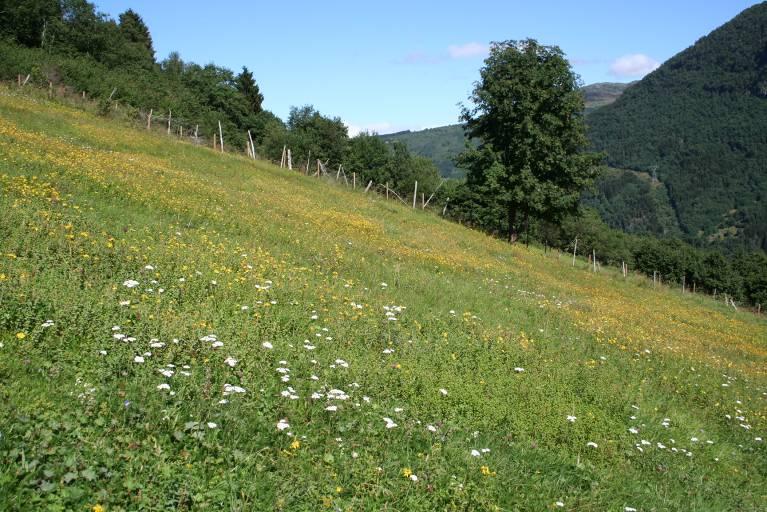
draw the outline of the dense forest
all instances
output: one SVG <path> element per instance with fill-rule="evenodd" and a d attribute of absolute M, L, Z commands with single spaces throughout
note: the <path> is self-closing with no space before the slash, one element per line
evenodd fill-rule
<path fill-rule="evenodd" d="M 590 136 L 595 148 L 606 151 L 609 164 L 616 167 L 654 173 L 666 187 L 685 238 L 699 245 L 716 242 L 734 249 L 739 247 L 767 249 L 767 209 L 764 202 L 767 194 L 767 140 L 764 135 L 767 128 L 767 3 L 753 6 L 673 58 L 626 91 L 615 103 L 595 111 L 589 116 Z"/>

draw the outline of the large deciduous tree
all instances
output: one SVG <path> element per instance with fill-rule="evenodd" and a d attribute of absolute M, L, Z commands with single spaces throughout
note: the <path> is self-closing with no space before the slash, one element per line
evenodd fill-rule
<path fill-rule="evenodd" d="M 596 176 L 600 155 L 582 152 L 587 143 L 583 118 L 583 98 L 579 92 L 578 81 L 562 51 L 557 46 L 544 46 L 532 39 L 493 43 L 470 98 L 471 105 L 463 109 L 462 120 L 466 122 L 466 136 L 480 141 L 480 147 L 463 152 L 459 162 L 468 170 L 467 185 L 491 217 L 502 212 L 502 218 L 489 220 L 490 225 L 503 224 L 510 243 L 518 238 L 519 224 L 531 217 L 557 222 L 564 214 L 577 210 L 581 192 Z"/>

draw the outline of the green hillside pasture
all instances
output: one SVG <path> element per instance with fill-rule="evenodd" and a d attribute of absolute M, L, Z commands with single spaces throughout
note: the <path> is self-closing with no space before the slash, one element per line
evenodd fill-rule
<path fill-rule="evenodd" d="M 588 272 L 583 261 L 573 268 L 568 257 L 507 244 L 371 194 L 354 192 L 277 168 L 125 128 L 54 103 L 14 94 L 0 89 L 0 412 L 0 508 L 4 510 L 615 510 L 763 510 L 766 497 L 767 326 L 762 318 L 725 308 L 704 297 L 651 286 L 643 277 Z"/>

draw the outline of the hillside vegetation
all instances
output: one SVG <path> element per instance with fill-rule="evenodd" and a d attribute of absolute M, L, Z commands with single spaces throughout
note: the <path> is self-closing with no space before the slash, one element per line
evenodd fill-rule
<path fill-rule="evenodd" d="M 670 59 L 659 68 L 631 87 L 614 103 L 589 115 L 590 135 L 595 147 L 606 151 L 611 166 L 649 172 L 657 168 L 657 176 L 666 186 L 680 226 L 686 237 L 699 243 L 717 242 L 728 246 L 767 249 L 767 210 L 764 203 L 767 190 L 767 174 L 764 169 L 767 158 L 767 142 L 763 136 L 767 127 L 767 54 L 765 50 L 765 30 L 767 26 L 767 3 L 761 3 L 748 9 L 689 48 Z"/>
<path fill-rule="evenodd" d="M 625 279 L 608 270 L 592 273 L 585 261 L 499 241 L 394 202 L 261 163 L 126 128 L 85 112 L 2 88 L 0 92 L 0 411 L 0 506 L 5 510 L 257 510 L 762 510 L 767 496 L 767 454 L 763 440 L 767 423 L 767 325 L 761 317 L 631 274 Z"/>
<path fill-rule="evenodd" d="M 464 176 L 465 170 L 458 168 L 455 163 L 455 159 L 465 148 L 466 143 L 463 125 L 456 124 L 415 131 L 406 131 L 383 135 L 379 137 L 388 142 L 397 141 L 404 142 L 410 151 L 416 155 L 429 158 L 436 164 L 442 177 L 459 179 Z M 618 83 L 594 83 L 581 88 L 585 102 L 585 110 L 587 114 L 602 106 L 609 104 L 616 100 L 630 84 Z"/>

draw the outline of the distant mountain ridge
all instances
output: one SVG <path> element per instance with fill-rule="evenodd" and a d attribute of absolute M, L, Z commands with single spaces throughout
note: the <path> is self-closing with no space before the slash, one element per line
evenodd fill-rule
<path fill-rule="evenodd" d="M 379 136 L 384 140 L 389 141 L 397 140 L 405 143 L 412 153 L 432 159 L 435 163 L 443 177 L 458 178 L 462 177 L 464 172 L 456 167 L 452 160 L 464 149 L 465 144 L 463 128 L 461 124 L 456 124 L 416 131 L 403 131 Z M 583 93 L 586 105 L 585 112 L 589 114 L 599 108 L 612 103 L 622 94 L 624 90 L 635 82 L 630 83 L 596 83 L 585 86 L 581 89 Z"/>
<path fill-rule="evenodd" d="M 767 136 L 767 2 L 751 7 L 675 56 L 627 90 L 617 101 L 588 115 L 589 135 L 596 149 L 606 151 L 610 166 L 652 173 L 666 186 L 680 228 L 686 238 L 699 244 L 722 243 L 733 248 L 767 249 Z"/>

